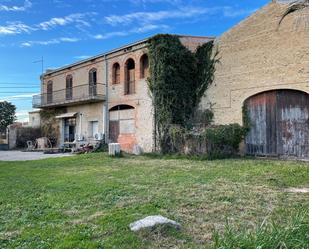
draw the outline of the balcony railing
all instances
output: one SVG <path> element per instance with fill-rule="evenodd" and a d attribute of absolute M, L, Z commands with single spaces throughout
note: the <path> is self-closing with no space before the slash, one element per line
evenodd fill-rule
<path fill-rule="evenodd" d="M 54 91 L 51 93 L 45 93 L 33 96 L 33 108 L 40 108 L 45 107 L 60 106 L 73 105 L 78 103 L 87 102 L 95 102 L 105 100 L 105 85 L 97 83 L 98 84 L 86 84 L 77 86 L 70 88 Z"/>

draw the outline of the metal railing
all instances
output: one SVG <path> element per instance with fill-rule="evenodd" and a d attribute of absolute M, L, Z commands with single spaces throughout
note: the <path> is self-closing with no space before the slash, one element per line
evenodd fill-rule
<path fill-rule="evenodd" d="M 52 106 L 63 105 L 81 102 L 94 101 L 99 101 L 105 99 L 105 84 L 98 83 L 96 84 L 86 84 L 77 86 L 70 88 L 53 91 L 52 93 L 45 93 L 33 96 L 33 100 L 32 102 L 33 108 L 49 107 Z"/>

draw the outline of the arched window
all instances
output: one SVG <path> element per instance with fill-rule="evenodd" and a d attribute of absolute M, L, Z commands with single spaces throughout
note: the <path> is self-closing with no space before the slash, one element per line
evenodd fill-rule
<path fill-rule="evenodd" d="M 131 58 L 129 59 L 128 59 L 125 65 L 125 78 L 126 76 L 125 85 L 125 94 L 134 94 L 135 92 L 135 63 L 133 59 Z"/>
<path fill-rule="evenodd" d="M 115 84 L 119 84 L 120 82 L 120 67 L 119 63 L 114 63 L 112 71 L 112 83 Z"/>
<path fill-rule="evenodd" d="M 141 79 L 146 78 L 149 76 L 149 63 L 148 56 L 149 55 L 145 54 L 141 57 L 140 62 L 140 77 Z"/>
<path fill-rule="evenodd" d="M 47 102 L 48 104 L 53 102 L 53 83 L 52 81 L 48 81 L 47 84 Z"/>
<path fill-rule="evenodd" d="M 66 100 L 72 100 L 73 92 L 73 79 L 72 75 L 68 75 L 66 78 Z"/>
<path fill-rule="evenodd" d="M 96 68 L 92 68 L 89 72 L 89 95 L 92 96 L 96 96 L 97 94 L 97 70 Z"/>

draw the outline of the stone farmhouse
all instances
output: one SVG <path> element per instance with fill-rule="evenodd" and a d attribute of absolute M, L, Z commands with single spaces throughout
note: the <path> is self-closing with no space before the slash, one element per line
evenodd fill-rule
<path fill-rule="evenodd" d="M 52 108 L 62 110 L 63 114 L 56 116 L 60 129 L 59 145 L 75 143 L 95 142 L 104 138 L 109 142 L 117 142 L 121 144 L 121 149 L 128 152 L 132 151 L 134 146 L 139 146 L 142 151 L 151 153 L 153 146 L 153 114 L 152 101 L 148 89 L 147 81 L 149 65 L 147 51 L 148 38 L 83 61 L 78 62 L 68 66 L 47 72 L 42 75 L 41 94 L 33 97 L 33 107 L 47 110 Z M 194 50 L 200 45 L 214 39 L 206 37 L 181 36 L 180 41 L 189 49 Z"/>
<path fill-rule="evenodd" d="M 202 100 L 200 109 L 213 108 L 215 124 L 243 123 L 244 116 L 250 120 L 251 128 L 243 149 L 246 153 L 255 155 L 309 157 L 309 14 L 309 10 L 304 9 L 290 14 L 278 25 L 287 5 L 278 1 L 273 1 L 262 8 L 215 40 L 215 46 L 218 50 L 220 61 L 216 66 L 215 79 Z M 40 109 L 63 108 L 64 113 L 58 116 L 61 133 L 59 140 L 61 144 L 68 142 L 99 139 L 104 135 L 109 142 L 119 142 L 123 150 L 130 151 L 137 145 L 146 153 L 153 150 L 153 111 L 151 98 L 149 94 L 146 79 L 148 72 L 147 39 L 135 43 L 56 70 L 48 71 L 42 75 L 41 95 L 34 96 L 33 106 Z M 214 39 L 210 37 L 180 36 L 181 43 L 194 51 L 198 45 Z"/>

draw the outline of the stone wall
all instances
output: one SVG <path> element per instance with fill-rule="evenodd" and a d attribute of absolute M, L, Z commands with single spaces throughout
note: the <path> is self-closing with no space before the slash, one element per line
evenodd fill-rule
<path fill-rule="evenodd" d="M 294 89 L 303 91 L 309 93 L 309 29 L 305 27 L 305 23 L 298 22 L 298 12 L 288 15 L 279 28 L 278 24 L 281 16 L 287 6 L 273 2 L 269 4 L 218 38 L 215 43 L 219 53 L 220 62 L 216 67 L 215 80 L 203 99 L 201 105 L 203 109 L 207 108 L 212 102 L 215 116 L 215 123 L 219 124 L 238 123 L 242 124 L 242 107 L 245 100 L 251 96 L 261 92 L 276 89 Z"/>

